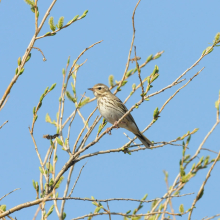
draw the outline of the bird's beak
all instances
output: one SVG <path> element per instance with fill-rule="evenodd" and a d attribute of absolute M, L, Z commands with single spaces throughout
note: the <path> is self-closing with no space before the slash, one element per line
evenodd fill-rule
<path fill-rule="evenodd" d="M 95 89 L 91 88 L 89 88 L 87 89 L 93 91 Z"/>

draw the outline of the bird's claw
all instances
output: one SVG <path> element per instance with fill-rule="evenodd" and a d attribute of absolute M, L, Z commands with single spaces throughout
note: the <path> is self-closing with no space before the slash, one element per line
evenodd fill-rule
<path fill-rule="evenodd" d="M 111 134 L 111 130 L 112 129 L 108 128 L 106 130 L 106 134 L 107 132 L 110 136 Z"/>
<path fill-rule="evenodd" d="M 117 121 L 113 124 L 113 128 L 114 128 L 118 129 L 119 127 Z"/>

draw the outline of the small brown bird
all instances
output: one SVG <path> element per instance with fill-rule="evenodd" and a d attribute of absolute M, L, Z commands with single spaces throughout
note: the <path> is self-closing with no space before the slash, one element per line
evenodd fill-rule
<path fill-rule="evenodd" d="M 112 124 L 115 124 L 128 110 L 121 100 L 113 94 L 112 93 L 106 85 L 99 83 L 92 87 L 94 88 L 89 88 L 89 90 L 93 91 L 94 94 L 97 99 L 97 105 L 100 113 L 106 120 Z M 137 136 L 138 139 L 147 147 L 153 146 L 153 143 L 144 136 L 140 131 L 131 114 L 129 113 L 118 125 L 119 127 L 124 128 L 130 131 Z"/>

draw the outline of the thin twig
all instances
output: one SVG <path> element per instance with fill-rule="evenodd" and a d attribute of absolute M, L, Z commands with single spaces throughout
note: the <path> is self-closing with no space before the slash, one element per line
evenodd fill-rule
<path fill-rule="evenodd" d="M 135 217 L 150 216 L 158 214 L 162 214 L 162 212 L 155 212 L 143 214 L 131 214 L 123 213 L 115 212 L 111 212 L 110 214 L 113 215 L 118 215 L 126 217 Z M 83 219 L 87 217 L 91 217 L 101 215 L 109 215 L 109 213 L 108 212 L 104 212 L 100 213 L 93 213 L 85 215 L 80 217 L 74 218 L 71 220 L 76 220 Z M 177 213 L 166 212 L 166 214 L 168 214 L 174 216 L 180 216 L 184 215 L 190 211 L 185 211 L 187 212 L 181 213 L 183 214 Z"/>
<path fill-rule="evenodd" d="M 0 130 L 7 122 L 8 124 L 8 120 L 4 122 L 0 127 Z"/>
<path fill-rule="evenodd" d="M 109 214 L 109 220 L 111 220 L 111 214 L 110 209 L 107 201 L 107 205 Z"/>
<path fill-rule="evenodd" d="M 35 150 L 39 159 L 41 167 L 42 167 L 43 170 L 44 168 L 43 163 L 39 152 L 38 149 L 36 142 L 34 138 L 33 133 L 30 128 L 29 126 L 29 131 L 33 141 L 35 148 Z"/>
<path fill-rule="evenodd" d="M 8 100 L 9 96 L 8 95 L 4 102 L 0 108 L 0 111 L 3 109 Z"/>
<path fill-rule="evenodd" d="M 67 22 L 69 23 L 60 28 L 47 34 L 47 33 L 43 35 L 36 38 L 36 40 L 40 39 L 45 37 L 52 36 L 56 33 L 65 28 L 69 26 L 73 23 L 77 21 L 82 19 L 82 16 L 78 17 L 75 21 Z"/>
<path fill-rule="evenodd" d="M 22 188 L 17 188 L 7 194 L 0 198 L 0 201 L 7 196 L 17 190 L 20 190 Z"/>
<path fill-rule="evenodd" d="M 216 158 L 208 172 L 206 176 L 205 180 L 201 186 L 194 201 L 193 202 L 191 207 L 190 210 L 188 217 L 188 220 L 192 219 L 191 218 L 191 217 L 193 210 L 195 207 L 196 202 L 201 198 L 204 191 L 205 184 L 206 184 L 210 176 L 211 172 L 213 169 L 216 163 L 220 157 L 220 150 Z"/>
<path fill-rule="evenodd" d="M 202 218 L 202 220 L 210 220 L 216 217 L 220 216 L 220 214 L 216 214 L 216 215 L 209 217 L 205 218 L 207 217 Z"/>
<path fill-rule="evenodd" d="M 47 60 L 42 51 L 42 50 L 36 47 L 31 47 L 34 49 L 36 49 L 41 52 L 41 53 L 43 57 L 43 61 L 46 61 Z"/>
<path fill-rule="evenodd" d="M 136 63 L 137 71 L 138 71 L 138 75 L 140 82 L 140 83 L 142 90 L 142 100 L 144 100 L 144 90 L 143 83 L 141 78 L 141 74 L 138 62 L 137 63 L 137 59 L 135 59 Z M 136 46 L 134 46 L 134 49 L 135 57 L 137 57 L 136 54 Z M 133 27 L 134 29 L 135 32 L 135 27 Z"/>
<path fill-rule="evenodd" d="M 216 154 L 218 154 L 218 152 L 205 148 L 201 148 L 201 150 L 206 150 Z"/>
<path fill-rule="evenodd" d="M 167 175 L 166 172 L 167 171 L 164 171 L 165 177 L 165 181 L 168 193 L 169 191 L 169 187 L 168 176 L 165 175 Z M 172 205 L 172 201 L 173 200 L 169 199 L 170 208 L 172 213 L 174 213 L 174 210 Z M 173 216 L 173 220 L 176 220 L 175 216 Z"/>
<path fill-rule="evenodd" d="M 84 126 L 80 132 L 74 145 L 73 149 L 73 153 L 75 153 L 76 147 L 79 140 L 86 127 L 86 126 L 88 123 L 90 119 L 97 109 L 97 106 L 91 113 L 87 119 L 85 124 L 84 122 Z M 82 142 L 80 145 L 81 148 L 82 144 Z M 96 121 L 92 122 L 95 123 L 95 122 Z"/>
<path fill-rule="evenodd" d="M 87 201 L 94 202 L 92 201 L 101 202 L 118 201 L 128 201 L 139 202 L 148 203 L 162 199 L 162 200 L 167 198 L 168 197 L 157 198 L 150 200 L 139 200 L 127 198 L 112 198 L 103 200 L 84 198 L 77 197 L 55 198 L 51 198 L 49 196 L 53 193 L 49 194 L 44 198 L 36 199 L 36 200 L 21 204 L 10 209 L 5 211 L 4 213 L 0 214 L 0 218 L 7 216 L 9 214 L 22 209 L 25 208 L 40 204 L 41 203 L 46 201 L 61 200 L 74 200 Z M 186 193 L 188 194 L 178 195 L 173 195 L 169 197 L 181 197 L 194 194 L 195 193 Z"/>
<path fill-rule="evenodd" d="M 132 17 L 133 33 L 132 40 L 128 56 L 128 60 L 127 61 L 125 70 L 122 78 L 118 86 L 119 87 L 121 87 L 122 84 L 125 79 L 127 71 L 128 71 L 130 60 L 130 58 L 133 46 L 135 37 L 135 33 L 134 20 L 134 16 L 137 8 L 141 0 L 139 0 L 136 5 L 134 9 Z"/>
<path fill-rule="evenodd" d="M 81 113 L 79 109 L 77 109 L 77 111 L 80 117 L 81 117 L 84 124 L 89 131 L 89 127 L 85 119 Z"/>
<path fill-rule="evenodd" d="M 32 49 L 37 38 L 38 33 L 40 32 L 43 26 L 43 25 L 51 11 L 53 7 L 57 0 L 53 0 L 53 1 L 46 12 L 44 16 L 38 29 L 35 31 L 34 35 L 31 40 L 22 58 L 21 65 L 19 65 L 18 69 L 18 73 L 22 70 L 26 62 L 28 56 Z M 0 110 L 2 106 L 9 94 L 11 89 L 16 82 L 20 75 L 21 74 L 15 74 L 12 79 L 4 93 L 1 100 L 0 101 Z"/>
<path fill-rule="evenodd" d="M 76 180 L 68 196 L 69 198 L 73 192 L 74 189 L 77 183 L 83 169 L 87 163 L 87 161 L 82 167 L 80 170 L 80 171 Z"/>
<path fill-rule="evenodd" d="M 35 0 L 35 33 L 37 33 L 38 29 L 38 20 L 37 11 L 38 13 L 37 6 L 37 1 L 39 0 Z"/>

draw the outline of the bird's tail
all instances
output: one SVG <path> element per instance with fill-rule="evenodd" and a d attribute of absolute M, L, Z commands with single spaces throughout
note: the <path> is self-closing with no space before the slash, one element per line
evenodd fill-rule
<path fill-rule="evenodd" d="M 150 148 L 150 146 L 153 146 L 153 143 L 141 133 L 140 132 L 136 134 L 135 134 L 139 140 L 143 143 L 145 147 Z"/>

